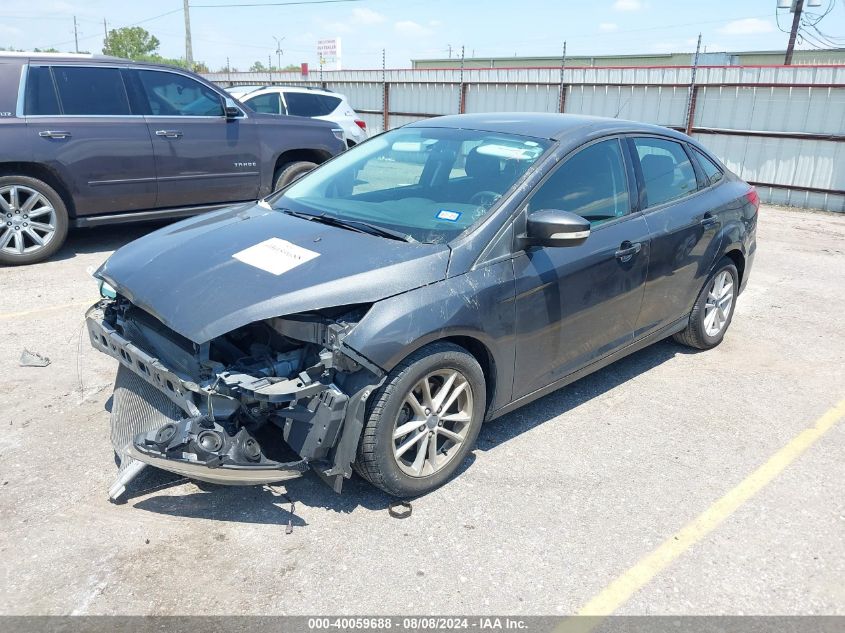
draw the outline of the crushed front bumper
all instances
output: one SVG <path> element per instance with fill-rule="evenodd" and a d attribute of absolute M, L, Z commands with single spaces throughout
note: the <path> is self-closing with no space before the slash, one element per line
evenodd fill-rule
<path fill-rule="evenodd" d="M 87 328 L 92 346 L 120 361 L 111 411 L 111 438 L 120 466 L 118 477 L 109 494 L 112 499 L 118 498 L 145 464 L 195 479 L 224 485 L 251 485 L 283 481 L 302 475 L 311 466 L 318 466 L 318 475 L 335 478 L 333 484 L 339 491 L 339 478 L 350 477 L 353 454 L 347 446 L 333 463 L 325 459 L 329 450 L 343 437 L 348 445 L 355 432 L 355 423 L 341 432 L 349 399 L 335 384 L 319 382 L 302 373 L 295 378 L 270 382 L 239 375 L 226 376 L 236 382 L 240 393 L 258 405 L 268 403 L 277 408 L 276 432 L 300 454 L 288 451 L 297 458 L 287 462 L 270 459 L 256 437 L 245 428 L 225 428 L 215 416 L 241 406 L 236 398 L 214 389 L 220 378 L 200 384 L 176 373 L 159 360 L 124 337 L 104 319 L 102 305 L 90 308 L 86 316 Z M 369 391 L 352 408 L 360 418 Z"/>

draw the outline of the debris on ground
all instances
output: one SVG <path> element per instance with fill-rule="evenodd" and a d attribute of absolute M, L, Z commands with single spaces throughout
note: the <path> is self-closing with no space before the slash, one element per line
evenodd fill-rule
<path fill-rule="evenodd" d="M 32 352 L 26 349 L 24 349 L 21 355 L 19 363 L 20 367 L 47 367 L 51 362 L 49 358 L 36 352 Z"/>
<path fill-rule="evenodd" d="M 394 518 L 403 519 L 411 516 L 412 512 L 412 507 L 411 502 L 401 501 L 390 502 L 388 509 L 389 515 Z"/>

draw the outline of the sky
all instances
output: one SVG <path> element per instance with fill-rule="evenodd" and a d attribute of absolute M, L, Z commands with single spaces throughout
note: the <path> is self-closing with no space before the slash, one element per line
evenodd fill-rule
<path fill-rule="evenodd" d="M 789 36 L 779 28 L 776 19 L 776 0 L 382 0 L 326 1 L 304 5 L 270 6 L 250 6 L 275 0 L 190 0 L 194 59 L 205 62 L 213 71 L 227 65 L 245 71 L 255 60 L 278 62 L 276 37 L 281 40 L 281 65 L 309 62 L 313 69 L 318 64 L 317 39 L 341 37 L 343 68 L 381 68 L 383 48 L 388 69 L 410 67 L 413 58 L 440 58 L 459 55 L 462 45 L 467 56 L 559 55 L 564 41 L 569 55 L 660 53 L 694 51 L 699 32 L 707 51 L 783 50 Z M 104 18 L 109 29 L 139 24 L 161 40 L 160 54 L 168 58 L 185 56 L 182 0 L 76 0 L 2 0 L 0 11 L 0 46 L 25 49 L 53 47 L 66 51 L 74 51 L 73 15 L 77 16 L 80 50 L 101 53 Z M 821 0 L 823 7 L 812 12 L 833 8 L 816 27 L 845 47 L 845 0 Z M 780 11 L 780 28 L 788 31 L 793 17 L 786 11 Z M 819 47 L 819 39 L 800 43 L 799 48 Z"/>

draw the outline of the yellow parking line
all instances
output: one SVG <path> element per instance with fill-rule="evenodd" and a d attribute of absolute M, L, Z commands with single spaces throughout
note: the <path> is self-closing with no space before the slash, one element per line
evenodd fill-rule
<path fill-rule="evenodd" d="M 62 310 L 77 307 L 88 307 L 94 304 L 97 299 L 92 299 L 87 302 L 80 302 L 68 303 L 30 310 L 17 312 L 4 313 L 0 313 L 0 320 L 12 319 L 39 315 L 44 313 Z"/>
<path fill-rule="evenodd" d="M 578 616 L 594 616 L 586 618 L 572 618 L 563 622 L 560 631 L 590 631 L 601 623 L 603 618 L 613 613 L 658 574 L 689 549 L 704 538 L 769 483 L 845 416 L 845 398 L 819 418 L 813 425 L 800 433 L 740 483 L 688 524 L 616 579 L 579 610 Z"/>

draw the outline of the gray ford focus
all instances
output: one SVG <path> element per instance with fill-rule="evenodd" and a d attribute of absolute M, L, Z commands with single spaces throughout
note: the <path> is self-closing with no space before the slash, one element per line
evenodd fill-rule
<path fill-rule="evenodd" d="M 118 250 L 97 272 L 104 298 L 88 312 L 87 326 L 93 346 L 119 360 L 112 410 L 112 441 L 121 466 L 110 496 L 117 497 L 146 464 L 217 484 L 251 484 L 281 481 L 312 469 L 338 491 L 353 471 L 392 495 L 413 497 L 447 482 L 471 450 L 481 425 L 669 335 L 684 345 L 706 350 L 722 342 L 754 260 L 758 195 L 694 140 L 670 129 L 617 120 L 554 114 L 491 114 L 439 117 L 387 132 L 342 154 L 268 198 L 188 219 L 150 234 Z"/>

